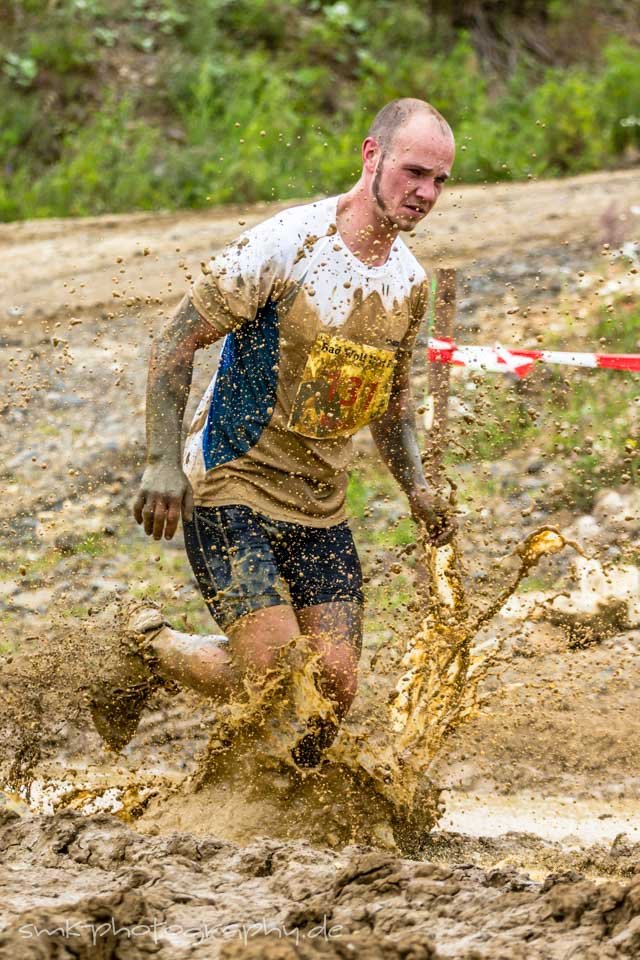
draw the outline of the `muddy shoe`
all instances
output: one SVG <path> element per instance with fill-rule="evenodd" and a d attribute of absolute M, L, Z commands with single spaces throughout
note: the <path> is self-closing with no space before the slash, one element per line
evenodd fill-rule
<path fill-rule="evenodd" d="M 309 731 L 296 745 L 290 753 L 297 766 L 306 769 L 317 767 L 321 762 L 324 752 L 333 743 L 338 731 L 338 725 L 332 721 L 318 717 L 309 722 Z"/>
<path fill-rule="evenodd" d="M 90 701 L 90 710 L 94 724 L 103 741 L 114 751 L 123 750 L 135 733 L 143 710 L 152 694 L 162 688 L 174 690 L 175 685 L 161 677 L 157 668 L 157 661 L 150 644 L 159 631 L 167 624 L 159 608 L 150 602 L 128 603 L 117 602 L 97 614 L 102 623 L 102 637 L 98 642 L 103 656 Z M 113 622 L 111 636 L 104 636 L 105 618 Z"/>

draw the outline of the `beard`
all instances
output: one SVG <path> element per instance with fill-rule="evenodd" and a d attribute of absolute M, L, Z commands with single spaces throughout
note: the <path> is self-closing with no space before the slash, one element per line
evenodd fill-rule
<path fill-rule="evenodd" d="M 393 224 L 395 225 L 394 221 L 390 214 L 382 197 L 380 189 L 380 183 L 384 167 L 385 156 L 384 152 L 380 158 L 374 177 L 372 184 L 372 194 L 375 201 L 383 215 Z"/>
<path fill-rule="evenodd" d="M 372 182 L 372 195 L 377 205 L 383 216 L 391 227 L 401 231 L 414 230 L 415 224 L 408 219 L 399 219 L 390 212 L 382 196 L 380 185 L 384 167 L 384 163 L 386 154 L 382 153 L 381 157 Z"/>

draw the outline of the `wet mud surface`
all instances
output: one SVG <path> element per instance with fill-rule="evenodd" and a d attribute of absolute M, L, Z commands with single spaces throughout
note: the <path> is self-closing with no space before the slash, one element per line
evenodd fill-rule
<path fill-rule="evenodd" d="M 0 957 L 120 957 L 167 956 L 365 957 L 569 958 L 635 957 L 640 946 L 640 875 L 595 884 L 572 871 L 551 874 L 540 884 L 511 868 L 409 861 L 360 845 L 333 851 L 295 842 L 260 839 L 244 847 L 210 837 L 201 840 L 185 833 L 145 838 L 111 817 L 62 813 L 53 818 L 22 819 L 6 813 L 0 833 L 4 863 L 10 855 L 15 869 L 3 883 L 3 900 L 10 923 L 0 935 Z"/>
<path fill-rule="evenodd" d="M 148 545 L 127 514 L 142 454 L 144 370 L 149 332 L 185 289 L 185 276 L 206 254 L 268 211 L 104 218 L 92 221 L 1 226 L 3 383 L 6 397 L 1 442 L 4 513 L 0 525 L 0 650 L 5 656 L 3 679 L 19 675 L 30 655 L 38 656 L 43 684 L 3 684 L 3 742 L 15 747 L 24 731 L 7 728 L 9 690 L 16 691 L 34 725 L 9 790 L 15 752 L 4 750 L 0 794 L 0 957 L 312 957 L 611 958 L 640 956 L 640 718 L 637 711 L 640 629 L 637 573 L 618 562 L 620 550 L 639 541 L 640 511 L 637 490 L 603 491 L 587 521 L 576 511 L 527 507 L 532 482 L 551 487 L 563 481 L 559 464 L 507 460 L 496 465 L 496 497 L 461 521 L 460 549 L 473 614 L 512 580 L 519 561 L 512 549 L 536 528 L 550 523 L 605 563 L 606 576 L 569 551 L 542 560 L 541 575 L 552 585 L 519 595 L 473 638 L 478 651 L 500 651 L 478 687 L 478 708 L 447 737 L 417 795 L 424 816 L 402 854 L 382 795 L 338 761 L 303 777 L 281 758 L 260 766 L 251 747 L 202 776 L 217 721 L 209 707 L 190 694 L 157 695 L 130 747 L 118 757 L 104 750 L 87 719 L 83 690 L 101 667 L 100 632 L 88 613 L 117 592 L 157 598 L 180 629 L 211 630 L 178 544 Z M 633 176 L 625 173 L 592 175 L 567 182 L 464 189 L 413 243 L 429 263 L 430 251 L 461 271 L 460 336 L 493 339 L 534 338 L 559 296 L 578 297 L 606 209 L 639 202 Z M 345 739 L 383 760 L 384 744 L 371 733 L 412 661 L 406 642 L 424 629 L 417 607 L 402 620 L 371 609 L 358 698 L 344 729 Z M 401 515 L 402 505 L 374 504 L 371 523 L 388 524 Z M 373 585 L 381 565 L 389 578 L 398 559 L 383 551 L 369 563 Z M 200 359 L 192 401 L 207 380 L 215 352 Z M 501 482 L 523 487 L 522 494 L 500 495 Z M 361 439 L 360 457 L 371 457 L 367 438 Z M 83 667 L 71 653 L 80 638 Z M 26 769 L 30 788 L 17 789 Z"/>

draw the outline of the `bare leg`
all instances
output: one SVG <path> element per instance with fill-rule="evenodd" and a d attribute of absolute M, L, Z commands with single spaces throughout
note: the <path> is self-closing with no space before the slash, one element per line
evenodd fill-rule
<path fill-rule="evenodd" d="M 178 632 L 169 627 L 164 627 L 149 644 L 157 657 L 160 671 L 165 678 L 175 680 L 206 697 L 225 700 L 238 688 L 246 672 L 264 673 L 274 664 L 279 648 L 301 633 L 300 627 L 293 608 L 285 603 L 263 609 L 239 618 L 228 628 L 227 637 L 191 635 Z"/>
<path fill-rule="evenodd" d="M 313 648 L 321 654 L 321 669 L 320 682 L 321 692 L 333 702 L 336 716 L 340 721 L 346 715 L 355 695 L 357 687 L 357 670 L 362 640 L 363 611 L 360 605 L 352 602 L 335 602 L 317 605 L 298 611 L 298 620 L 303 633 L 310 636 Z M 323 751 L 331 745 L 338 731 L 336 722 L 319 719 L 293 750 L 293 758 L 300 767 L 315 767 L 321 760 Z"/>
<path fill-rule="evenodd" d="M 240 618 L 229 627 L 226 637 L 188 635 L 164 627 L 151 642 L 162 675 L 189 687 L 204 696 L 225 701 L 238 689 L 245 674 L 249 672 L 263 674 L 274 665 L 279 649 L 301 634 L 309 637 L 312 649 L 320 654 L 320 688 L 325 697 L 332 701 L 338 722 L 346 715 L 356 693 L 358 662 L 361 648 L 363 612 L 359 604 L 348 602 L 334 602 L 308 607 L 296 613 L 290 605 L 282 604 L 265 608 Z M 302 767 L 315 767 L 321 760 L 323 751 L 333 742 L 338 730 L 336 722 L 318 718 L 293 750 L 293 759 Z"/>
<path fill-rule="evenodd" d="M 302 633 L 295 611 L 289 604 L 280 604 L 248 614 L 234 622 L 228 629 L 230 652 L 234 663 L 243 676 L 248 671 L 260 673 L 265 672 L 275 665 L 279 650 Z"/>
<path fill-rule="evenodd" d="M 321 692 L 335 703 L 337 716 L 340 720 L 346 715 L 357 690 L 357 671 L 362 642 L 363 612 L 359 604 L 351 602 L 335 602 L 316 605 L 299 611 L 297 615 L 302 633 L 311 637 L 313 648 L 321 654 Z"/>
<path fill-rule="evenodd" d="M 165 679 L 174 680 L 204 696 L 211 697 L 220 697 L 225 689 L 232 689 L 236 678 L 231 660 L 227 636 L 184 634 L 165 625 L 151 642 L 150 646 L 157 658 L 159 671 Z"/>

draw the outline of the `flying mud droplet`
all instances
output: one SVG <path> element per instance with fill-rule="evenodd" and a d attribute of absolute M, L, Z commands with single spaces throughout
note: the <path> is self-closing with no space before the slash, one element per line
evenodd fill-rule
<path fill-rule="evenodd" d="M 307 638 L 299 637 L 281 649 L 278 666 L 264 677 L 246 679 L 242 691 L 232 701 L 215 709 L 207 747 L 200 758 L 196 772 L 181 780 L 151 778 L 141 770 L 118 785 L 84 783 L 81 774 L 74 783 L 59 783 L 49 797 L 50 807 L 90 810 L 106 806 L 123 819 L 136 819 L 142 829 L 214 830 L 227 838 L 243 842 L 261 833 L 283 838 L 303 837 L 321 843 L 369 842 L 413 852 L 440 817 L 439 790 L 428 777 L 450 734 L 472 715 L 477 707 L 479 684 L 500 651 L 499 643 L 473 646 L 481 626 L 499 612 L 527 572 L 543 558 L 572 545 L 556 530 L 547 526 L 531 534 L 516 550 L 521 563 L 513 581 L 479 613 L 470 615 L 455 544 L 435 548 L 422 538 L 418 554 L 431 585 L 420 627 L 410 640 L 400 662 L 401 671 L 391 703 L 382 702 L 358 724 L 347 723 L 313 768 L 301 768 L 295 761 L 297 744 L 311 731 L 326 732 L 326 747 L 338 727 L 332 704 L 320 691 L 318 654 L 309 649 Z M 28 797 L 19 787 L 20 774 L 31 776 L 38 762 L 37 730 L 31 728 L 9 778 L 14 791 Z M 86 645 L 88 631 L 97 650 L 102 649 L 97 619 L 79 629 Z M 51 686 L 51 671 L 43 668 L 38 675 Z M 368 684 L 375 687 L 375 669 Z M 105 629 L 112 623 L 105 614 Z"/>

